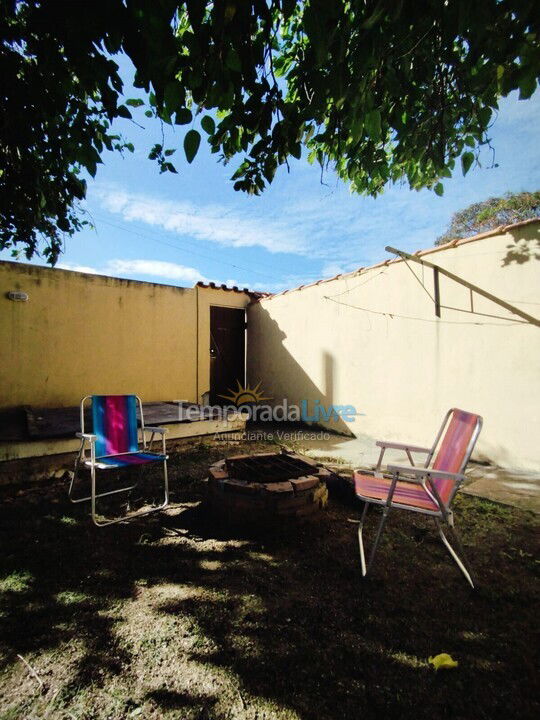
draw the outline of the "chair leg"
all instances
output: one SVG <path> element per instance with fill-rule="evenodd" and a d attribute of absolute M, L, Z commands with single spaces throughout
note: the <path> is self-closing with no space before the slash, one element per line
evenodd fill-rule
<path fill-rule="evenodd" d="M 165 459 L 163 463 L 164 483 L 164 501 L 160 508 L 166 508 L 169 503 L 169 496 L 168 475 L 167 462 Z"/>
<path fill-rule="evenodd" d="M 358 528 L 358 535 L 360 555 L 362 575 L 364 577 L 366 576 L 373 563 L 380 539 L 390 508 L 386 506 L 383 507 L 381 520 L 379 524 L 371 550 L 368 563 L 366 565 L 363 541 L 363 526 L 370 503 L 365 503 L 365 505 Z"/>
<path fill-rule="evenodd" d="M 381 520 L 379 524 L 374 542 L 371 551 L 367 569 L 368 570 L 370 569 L 373 563 L 376 552 L 384 526 L 385 525 L 390 508 L 388 506 L 384 506 L 382 511 L 382 515 Z"/>
<path fill-rule="evenodd" d="M 461 542 L 457 533 L 454 527 L 453 516 L 449 514 L 448 521 L 448 525 L 452 530 L 454 538 L 454 541 L 463 559 L 460 558 L 449 542 L 444 533 L 440 522 L 438 518 L 435 518 L 435 522 L 440 536 L 445 546 L 472 588 L 474 589 L 474 584 L 466 562 L 465 556 Z"/>
<path fill-rule="evenodd" d="M 78 503 L 88 499 L 89 498 L 75 499 L 73 497 L 73 492 L 76 480 L 78 476 L 79 465 L 82 457 L 83 449 L 83 445 L 81 442 L 81 446 L 76 458 L 75 462 L 74 469 L 68 491 L 68 496 L 69 500 L 73 503 Z"/>
<path fill-rule="evenodd" d="M 102 527 L 130 520 L 159 511 L 168 506 L 169 502 L 168 473 L 166 461 L 163 462 L 164 482 L 164 499 L 162 504 L 156 507 L 140 512 L 135 513 L 130 516 L 126 516 L 103 522 L 97 521 L 96 508 L 96 498 L 101 496 L 95 492 L 96 487 L 95 482 L 95 468 L 92 468 L 92 493 L 91 497 L 92 501 L 92 520 L 97 527 Z M 137 483 L 136 484 L 131 487 L 136 487 Z"/>
<path fill-rule="evenodd" d="M 367 571 L 366 569 L 365 556 L 363 542 L 363 526 L 369 507 L 369 503 L 365 503 L 361 518 L 359 522 L 358 531 L 358 535 L 359 547 L 361 566 L 362 576 L 365 576 Z"/>

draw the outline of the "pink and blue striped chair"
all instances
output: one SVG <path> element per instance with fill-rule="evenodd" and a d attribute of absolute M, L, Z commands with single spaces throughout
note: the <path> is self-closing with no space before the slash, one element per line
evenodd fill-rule
<path fill-rule="evenodd" d="M 478 415 L 454 408 L 448 411 L 432 447 L 426 448 L 408 444 L 380 441 L 376 443 L 381 450 L 377 466 L 373 475 L 359 470 L 354 472 L 355 489 L 357 497 L 365 503 L 358 531 L 362 575 L 365 576 L 372 565 L 382 532 L 390 509 L 404 509 L 433 517 L 444 544 L 470 584 L 474 588 L 472 577 L 465 560 L 463 550 L 455 529 L 451 504 L 458 489 L 465 478 L 464 472 L 482 427 L 482 418 Z M 370 554 L 369 562 L 366 567 L 362 533 L 366 515 L 370 505 L 381 505 L 383 513 Z M 390 448 L 405 451 L 411 465 L 387 465 L 387 473 L 380 472 L 385 451 Z M 453 533 L 455 542 L 462 556 L 462 561 L 442 531 L 441 521 L 447 524 Z M 415 467 L 412 453 L 422 454 L 427 457 L 422 467 Z"/>
<path fill-rule="evenodd" d="M 72 502 L 77 503 L 90 500 L 92 520 L 98 526 L 107 525 L 160 510 L 168 506 L 168 485 L 166 443 L 165 436 L 167 432 L 165 428 L 145 426 L 142 404 L 140 398 L 134 395 L 94 395 L 83 398 L 80 406 L 81 432 L 76 435 L 81 439 L 81 443 L 69 489 L 69 497 Z M 138 468 L 151 463 L 163 463 L 164 499 L 161 505 L 146 511 L 106 521 L 99 521 L 96 512 L 96 499 L 105 496 L 130 491 L 136 487 L 137 483 L 100 493 L 96 492 L 96 470 L 118 470 L 124 468 Z M 88 497 L 74 498 L 73 492 L 80 466 L 89 467 L 91 479 L 91 493 Z M 91 399 L 92 409 L 93 433 L 85 433 L 85 402 Z M 150 452 L 155 435 L 160 435 L 162 440 L 162 453 Z M 139 447 L 138 432 L 137 405 L 139 409 L 142 447 Z M 151 436 L 147 442 L 147 432 Z"/>

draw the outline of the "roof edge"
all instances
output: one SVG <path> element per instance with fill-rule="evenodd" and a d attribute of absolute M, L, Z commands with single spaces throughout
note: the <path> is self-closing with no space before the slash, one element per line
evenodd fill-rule
<path fill-rule="evenodd" d="M 228 292 L 234 292 L 248 295 L 256 300 L 261 299 L 270 295 L 270 293 L 261 292 L 257 291 L 253 291 L 248 288 L 240 288 L 237 286 L 228 287 L 225 283 L 219 284 L 213 282 L 205 283 L 202 281 L 198 281 L 195 286 L 200 288 L 218 290 L 222 290 Z"/>
<path fill-rule="evenodd" d="M 410 254 L 420 257 L 439 252 L 497 235 L 504 234 L 510 230 L 540 222 L 540 217 L 529 219 L 506 225 L 501 225 L 491 230 L 465 238 L 457 238 L 442 245 L 416 251 Z M 366 271 L 396 263 L 403 262 L 403 258 L 397 257 L 387 259 L 366 267 L 360 267 L 347 273 L 341 273 L 329 278 L 324 278 L 312 283 L 301 285 L 297 287 L 284 290 L 274 294 L 263 294 L 264 296 L 253 300 L 254 303 L 272 299 L 288 293 L 303 290 L 320 284 L 334 281 L 340 279 L 353 277 Z"/>

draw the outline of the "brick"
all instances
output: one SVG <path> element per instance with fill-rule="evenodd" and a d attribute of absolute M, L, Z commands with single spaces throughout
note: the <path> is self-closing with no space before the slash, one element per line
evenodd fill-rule
<path fill-rule="evenodd" d="M 280 512 L 283 510 L 294 510 L 300 507 L 302 507 L 308 504 L 312 504 L 313 501 L 310 493 L 305 493 L 301 495 L 290 496 L 286 495 L 277 497 L 275 506 L 277 511 Z"/>
<path fill-rule="evenodd" d="M 300 453 L 286 453 L 291 457 L 293 457 L 306 463 L 315 467 L 319 465 L 318 464 L 317 461 L 307 456 L 299 454 Z"/>
<path fill-rule="evenodd" d="M 290 481 L 286 481 L 283 482 L 268 483 L 264 485 L 265 489 L 269 492 L 274 493 L 293 493 L 293 487 Z"/>
<path fill-rule="evenodd" d="M 318 470 L 318 476 L 322 478 L 326 478 L 334 474 L 328 469 L 323 467 L 319 467 Z"/>
<path fill-rule="evenodd" d="M 262 511 L 264 508 L 264 503 L 248 496 L 234 495 L 229 495 L 226 502 L 222 508 L 222 509 L 227 511 L 249 513 Z"/>
<path fill-rule="evenodd" d="M 301 492 L 307 490 L 316 486 L 319 482 L 318 477 L 310 475 L 308 476 L 303 476 L 299 478 L 293 479 L 290 481 L 294 488 L 295 492 Z"/>
<path fill-rule="evenodd" d="M 238 480 L 232 478 L 224 480 L 223 486 L 226 492 L 233 492 L 244 495 L 249 494 L 259 493 L 261 490 L 261 485 Z"/>
<path fill-rule="evenodd" d="M 244 460 L 254 456 L 247 454 L 245 454 L 243 455 L 234 456 L 227 458 L 229 461 Z"/>
<path fill-rule="evenodd" d="M 317 503 L 313 503 L 302 507 L 296 510 L 295 515 L 297 517 L 307 517 L 315 514 L 320 511 L 320 507 Z"/>

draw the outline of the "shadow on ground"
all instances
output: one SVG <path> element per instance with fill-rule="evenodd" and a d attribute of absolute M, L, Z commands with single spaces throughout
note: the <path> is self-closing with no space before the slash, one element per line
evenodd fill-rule
<path fill-rule="evenodd" d="M 362 582 L 358 568 L 355 526 L 347 521 L 359 511 L 334 497 L 319 522 L 258 531 L 219 526 L 201 503 L 206 468 L 226 449 L 201 447 L 171 458 L 173 505 L 167 513 L 104 529 L 93 528 L 84 509 L 66 502 L 65 489 L 58 484 L 13 494 L 2 491 L 0 578 L 1 718 L 248 718 L 453 717 L 457 718 L 530 717 L 537 713 L 530 693 L 536 670 L 531 633 L 536 617 L 532 514 L 474 498 L 458 497 L 456 512 L 480 587 L 472 593 L 424 520 L 405 513 L 392 515 L 373 576 Z M 435 673 L 427 663 L 428 656 L 447 651 L 460 662 L 457 670 Z M 376 521 L 375 512 L 366 529 L 368 536 Z M 235 446 L 227 451 L 234 455 L 243 449 Z"/>

